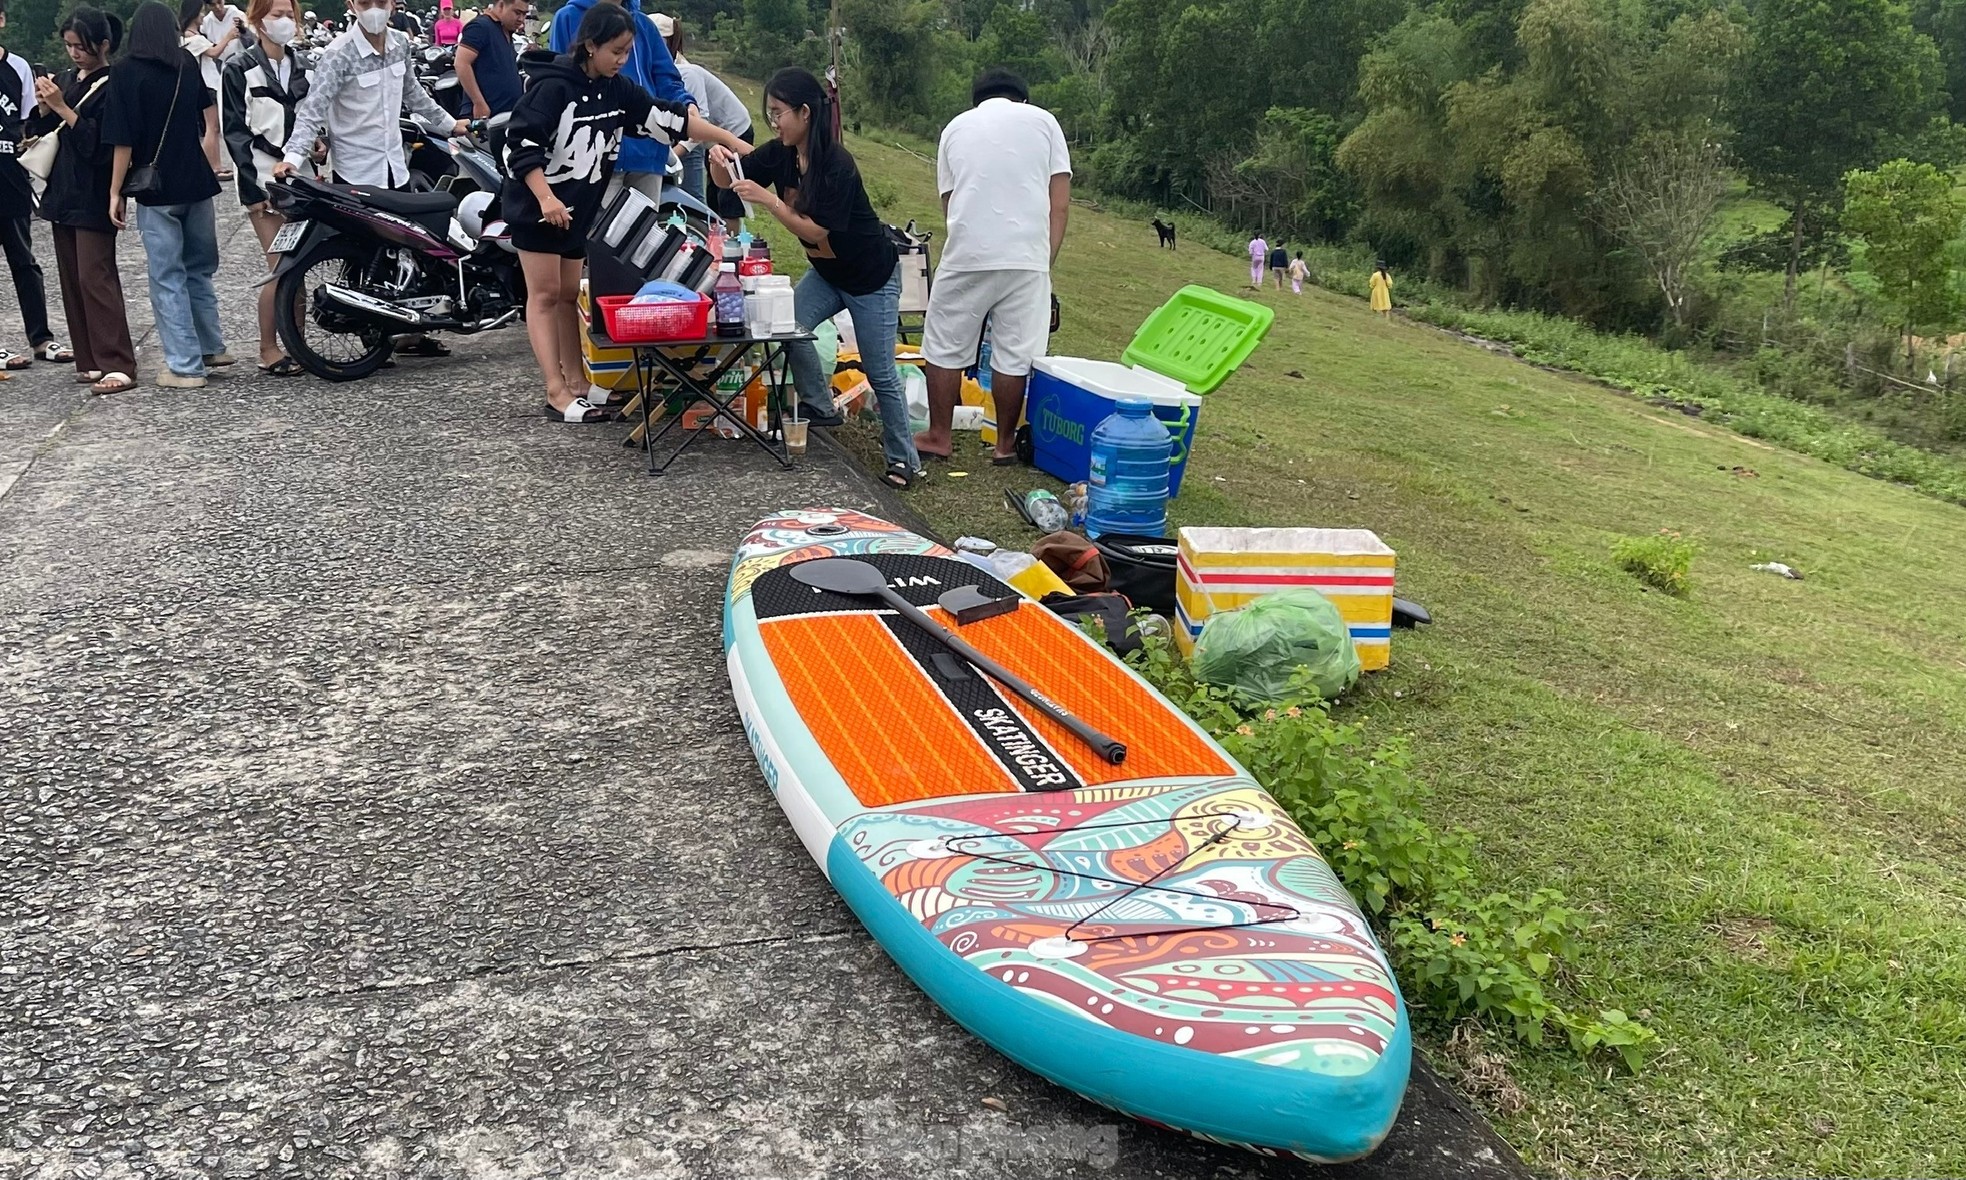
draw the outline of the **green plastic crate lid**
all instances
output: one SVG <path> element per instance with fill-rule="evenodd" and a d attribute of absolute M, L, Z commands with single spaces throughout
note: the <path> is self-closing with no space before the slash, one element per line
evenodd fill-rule
<path fill-rule="evenodd" d="M 1196 394 L 1213 391 L 1252 353 L 1274 322 L 1274 309 L 1261 304 L 1228 296 L 1197 284 L 1182 287 L 1144 323 L 1121 357 L 1126 364 L 1149 369 L 1178 380 Z"/>

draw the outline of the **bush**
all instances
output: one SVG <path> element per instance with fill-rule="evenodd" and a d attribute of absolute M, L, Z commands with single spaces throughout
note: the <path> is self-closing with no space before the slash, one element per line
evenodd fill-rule
<path fill-rule="evenodd" d="M 1612 556 L 1616 565 L 1646 584 L 1677 597 L 1685 597 L 1690 590 L 1689 573 L 1696 546 L 1675 531 L 1664 529 L 1652 536 L 1622 538 L 1612 545 Z"/>
<path fill-rule="evenodd" d="M 1379 931 L 1412 1010 L 1444 1026 L 1472 1017 L 1527 1044 L 1541 1045 L 1551 1031 L 1563 1032 L 1575 1053 L 1614 1052 L 1634 1072 L 1657 1038 L 1651 1030 L 1610 1009 L 1591 1016 L 1573 1013 L 1552 992 L 1563 960 L 1573 955 L 1586 921 L 1556 890 L 1542 889 L 1525 898 L 1478 888 L 1470 838 L 1464 832 L 1437 830 L 1423 819 L 1429 793 L 1410 772 L 1410 755 L 1404 740 L 1375 738 L 1364 722 L 1336 722 L 1311 692 L 1303 702 L 1246 714 L 1236 710 L 1224 692 L 1199 683 L 1168 638 L 1152 635 L 1129 661 L 1166 696 L 1210 732 L 1296 820 Z"/>

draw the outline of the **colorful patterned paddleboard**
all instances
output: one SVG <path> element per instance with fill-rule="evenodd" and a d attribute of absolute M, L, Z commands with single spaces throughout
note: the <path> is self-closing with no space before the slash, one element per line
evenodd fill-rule
<path fill-rule="evenodd" d="M 957 629 L 961 637 L 1085 721 L 1129 746 L 1117 767 L 876 601 L 817 590 L 793 579 L 789 566 L 844 555 L 874 563 L 902 596 L 954 630 L 936 600 L 964 584 L 1001 596 L 1011 590 L 924 538 L 857 512 L 814 509 L 762 521 L 736 552 L 726 600 L 725 643 L 734 694 L 765 778 L 816 862 L 894 960 L 965 1028 L 1030 1070 L 1125 1114 L 1216 1141 L 1328 1163 L 1370 1153 L 1390 1130 L 1407 1083 L 1411 1050 L 1407 1016 L 1391 972 L 1359 909 L 1290 817 L 1199 728 L 1092 640 L 1036 603 Z"/>

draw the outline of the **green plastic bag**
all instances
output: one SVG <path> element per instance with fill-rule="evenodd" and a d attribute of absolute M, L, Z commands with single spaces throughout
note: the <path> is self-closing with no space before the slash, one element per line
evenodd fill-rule
<path fill-rule="evenodd" d="M 1198 638 L 1192 660 L 1193 671 L 1201 682 L 1232 689 L 1245 700 L 1257 704 L 1280 703 L 1300 695 L 1306 682 L 1326 699 L 1335 698 L 1356 681 L 1362 668 L 1345 622 L 1333 602 L 1311 588 L 1283 590 L 1268 594 L 1243 608 L 1210 616 Z"/>

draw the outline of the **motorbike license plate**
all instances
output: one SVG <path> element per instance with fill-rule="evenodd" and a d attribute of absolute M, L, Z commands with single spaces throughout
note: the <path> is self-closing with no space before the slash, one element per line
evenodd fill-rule
<path fill-rule="evenodd" d="M 307 220 L 287 222 L 277 231 L 268 248 L 269 253 L 283 253 L 291 251 L 298 244 L 310 224 Z"/>

